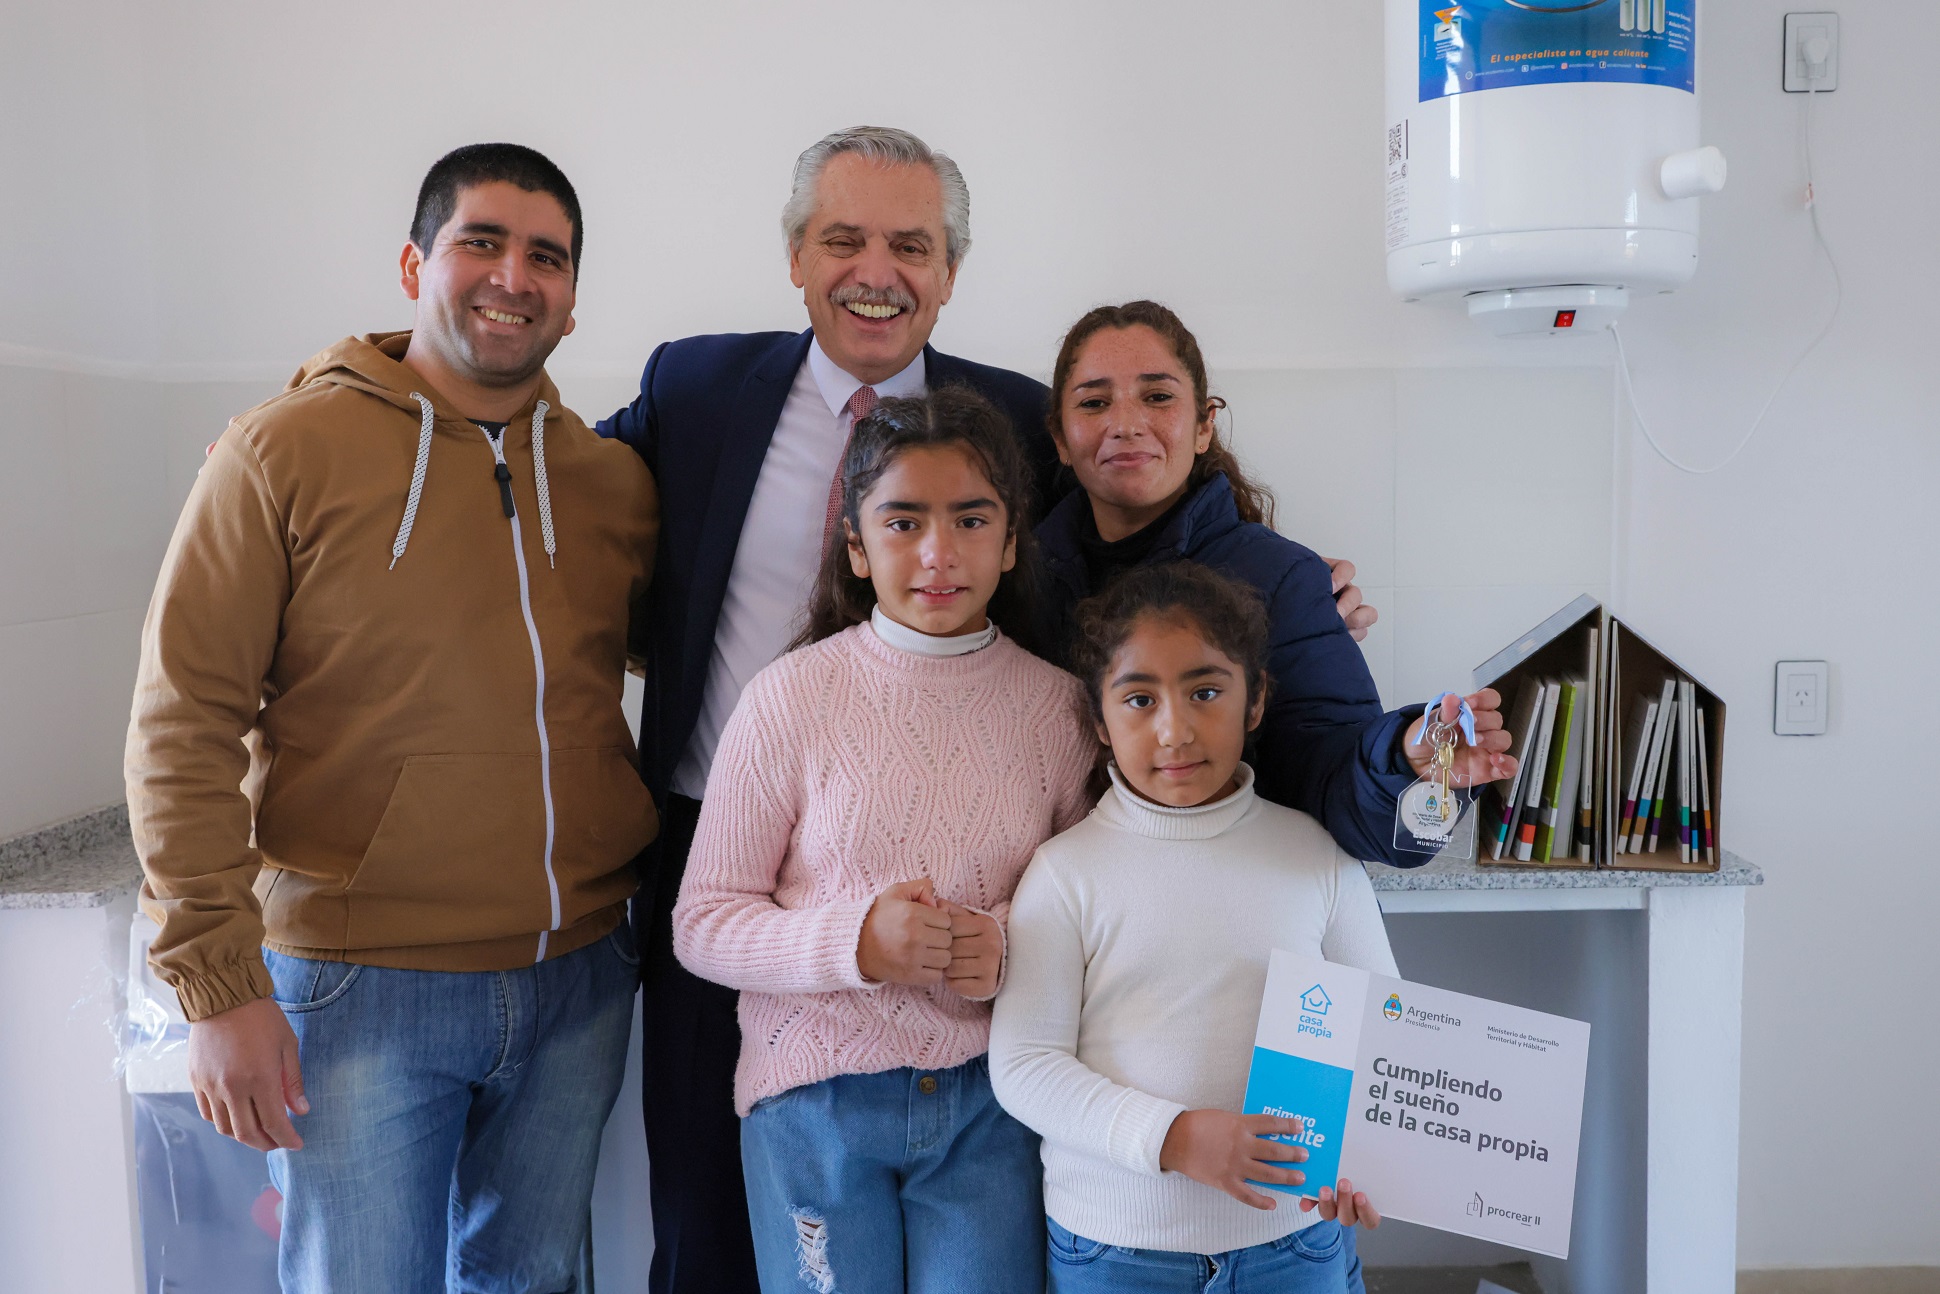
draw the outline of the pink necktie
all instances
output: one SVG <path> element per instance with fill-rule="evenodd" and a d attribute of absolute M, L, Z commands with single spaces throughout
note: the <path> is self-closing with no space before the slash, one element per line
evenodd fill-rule
<path fill-rule="evenodd" d="M 846 440 L 844 450 L 832 479 L 827 501 L 823 542 L 825 552 L 838 530 L 841 522 L 843 483 L 842 462 L 846 460 L 847 446 Z M 878 404 L 878 395 L 872 387 L 865 385 L 856 390 L 846 406 L 851 416 L 850 435 L 852 440 L 854 425 L 869 415 Z"/>

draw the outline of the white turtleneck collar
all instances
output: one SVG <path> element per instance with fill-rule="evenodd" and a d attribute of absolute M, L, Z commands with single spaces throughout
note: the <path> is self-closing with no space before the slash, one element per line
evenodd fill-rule
<path fill-rule="evenodd" d="M 1146 837 L 1165 840 L 1203 840 L 1217 837 L 1240 822 L 1256 804 L 1254 771 L 1244 761 L 1237 767 L 1238 787 L 1224 798 L 1196 806 L 1182 807 L 1162 805 L 1146 799 L 1130 786 L 1115 762 L 1108 766 L 1112 787 L 1100 801 L 1095 811 L 1104 822 Z"/>
<path fill-rule="evenodd" d="M 950 657 L 966 655 L 985 648 L 997 639 L 999 631 L 994 622 L 978 633 L 955 636 L 934 636 L 912 629 L 892 619 L 878 605 L 871 611 L 871 627 L 877 637 L 889 646 L 915 654 L 934 657 Z"/>

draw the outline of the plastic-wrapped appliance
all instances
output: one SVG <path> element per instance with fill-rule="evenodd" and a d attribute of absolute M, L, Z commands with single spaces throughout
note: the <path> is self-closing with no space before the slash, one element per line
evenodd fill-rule
<path fill-rule="evenodd" d="M 155 977 L 146 956 L 158 929 L 150 918 L 137 913 L 131 929 L 127 1005 L 121 1058 L 134 1126 L 136 1190 L 144 1254 L 145 1294 L 275 1294 L 278 1288 L 278 1243 L 281 1200 L 268 1178 L 266 1156 L 224 1136 L 199 1116 L 187 1071 L 188 1023 L 173 991 Z"/>
<path fill-rule="evenodd" d="M 1670 291 L 1692 278 L 1698 255 L 1698 196 L 1722 188 L 1726 170 L 1719 150 L 1699 146 L 1696 0 L 1386 0 L 1386 241 L 1388 283 L 1402 298 L 1464 300 L 1470 315 L 1502 335 L 1562 335 L 1612 322 L 1632 293 Z"/>

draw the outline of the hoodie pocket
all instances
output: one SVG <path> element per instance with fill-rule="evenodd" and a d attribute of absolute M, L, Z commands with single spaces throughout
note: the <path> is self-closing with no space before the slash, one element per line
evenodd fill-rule
<path fill-rule="evenodd" d="M 655 837 L 657 820 L 652 800 L 625 748 L 609 747 L 554 751 L 551 787 L 555 813 L 554 872 L 560 886 L 563 927 L 631 895 L 637 881 L 630 862 Z"/>
<path fill-rule="evenodd" d="M 559 889 L 561 928 L 625 898 L 634 887 L 629 861 L 653 835 L 653 806 L 622 747 L 554 751 L 551 766 L 554 835 L 550 878 L 546 858 L 546 803 L 537 754 L 446 754 L 407 757 L 378 827 L 346 892 L 349 903 L 347 948 L 413 947 L 470 942 L 537 933 L 552 926 L 552 878 Z"/>

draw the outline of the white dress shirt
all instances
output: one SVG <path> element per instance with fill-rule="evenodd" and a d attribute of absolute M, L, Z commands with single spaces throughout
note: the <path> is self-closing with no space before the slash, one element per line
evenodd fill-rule
<path fill-rule="evenodd" d="M 718 742 L 745 684 L 781 654 L 799 627 L 820 560 L 829 491 L 852 429 L 848 401 L 864 383 L 838 367 L 814 340 L 798 372 L 765 455 L 742 529 L 717 626 L 697 724 L 671 780 L 674 793 L 702 800 Z M 920 351 L 909 367 L 874 387 L 879 398 L 921 395 L 926 391 L 926 366 Z"/>

